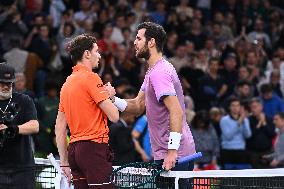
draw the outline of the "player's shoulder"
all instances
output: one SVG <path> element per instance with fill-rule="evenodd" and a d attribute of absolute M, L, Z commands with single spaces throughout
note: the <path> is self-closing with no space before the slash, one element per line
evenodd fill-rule
<path fill-rule="evenodd" d="M 171 73 L 175 70 L 173 66 L 167 59 L 163 58 L 163 60 L 157 65 L 156 70 L 155 68 L 153 72 L 156 73 L 161 73 L 159 74 L 164 73 Z"/>

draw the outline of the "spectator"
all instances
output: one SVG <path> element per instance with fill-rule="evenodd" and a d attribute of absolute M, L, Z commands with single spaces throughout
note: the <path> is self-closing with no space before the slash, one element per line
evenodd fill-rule
<path fill-rule="evenodd" d="M 177 72 L 179 72 L 181 67 L 183 67 L 187 65 L 189 61 L 189 59 L 187 55 L 186 48 L 184 44 L 179 44 L 179 46 L 178 44 L 175 52 L 175 56 L 169 59 L 169 60 L 173 65 L 175 68 Z"/>
<path fill-rule="evenodd" d="M 215 58 L 211 58 L 209 61 L 209 66 L 208 73 L 207 73 L 201 78 L 199 83 L 200 85 L 200 98 L 198 98 L 200 101 L 200 108 L 203 109 L 209 109 L 214 106 L 218 106 L 220 99 L 222 99 L 226 93 L 228 87 L 222 77 L 218 74 L 219 60 L 220 59 Z"/>
<path fill-rule="evenodd" d="M 270 77 L 270 82 L 272 86 L 273 92 L 277 94 L 280 98 L 283 98 L 284 96 L 284 85 L 283 80 L 281 80 L 280 72 L 281 71 L 276 69 L 272 71 Z"/>
<path fill-rule="evenodd" d="M 232 93 L 233 95 L 234 89 L 238 79 L 237 66 L 236 58 L 237 58 L 235 53 L 229 53 L 225 56 L 224 63 L 224 68 L 219 71 L 220 76 L 223 77 L 224 81 L 226 81 L 226 83 L 228 87 L 226 94 L 226 96 L 230 96 Z"/>
<path fill-rule="evenodd" d="M 21 48 L 20 40 L 16 38 L 12 38 L 10 41 L 11 49 L 7 52 L 5 53 L 3 57 L 7 62 L 9 64 L 15 69 L 16 73 L 24 73 L 25 71 L 27 61 L 29 53 L 29 52 Z"/>
<path fill-rule="evenodd" d="M 249 121 L 245 112 L 244 107 L 242 107 L 239 98 L 231 97 L 229 105 L 229 115 L 223 116 L 220 122 L 221 132 L 221 162 L 224 169 L 243 169 L 250 168 L 249 160 L 246 151 L 246 139 L 251 137 L 251 132 L 250 128 Z"/>
<path fill-rule="evenodd" d="M 262 84 L 260 88 L 262 104 L 263 104 L 264 111 L 265 115 L 272 119 L 277 112 L 284 112 L 284 103 L 283 101 L 277 94 L 273 93 L 272 85 L 270 84 Z"/>
<path fill-rule="evenodd" d="M 20 93 L 27 95 L 32 99 L 35 101 L 36 101 L 34 92 L 28 89 L 27 90 L 26 82 L 26 78 L 24 74 L 22 73 L 16 73 L 15 76 L 15 80 L 16 78 L 15 82 L 14 91 Z"/>
<path fill-rule="evenodd" d="M 235 88 L 235 93 L 225 99 L 222 104 L 222 107 L 225 108 L 229 107 L 230 98 L 233 96 L 237 97 L 241 102 L 242 105 L 248 110 L 249 102 L 254 95 L 254 91 L 251 83 L 245 80 L 238 82 Z"/>
<path fill-rule="evenodd" d="M 114 152 L 114 156 L 113 165 L 118 166 L 124 165 L 124 164 L 128 163 L 135 162 L 135 148 L 131 133 L 133 126 L 132 124 L 134 123 L 135 117 L 133 114 L 124 114 L 122 113 L 118 122 L 110 125 L 110 131 L 109 135 L 110 139 L 109 143 Z"/>
<path fill-rule="evenodd" d="M 220 142 L 221 134 L 220 121 L 224 114 L 224 110 L 220 109 L 222 108 L 212 107 L 209 112 L 210 124 L 214 127 L 219 140 Z"/>
<path fill-rule="evenodd" d="M 12 66 L 13 66 L 16 71 L 16 73 L 24 73 L 26 78 L 26 86 L 28 90 L 34 91 L 34 79 L 35 81 L 37 71 L 43 66 L 43 62 L 41 58 L 37 55 L 34 53 L 28 51 L 21 48 L 21 45 L 19 40 L 15 38 L 16 39 L 11 39 L 11 43 L 12 49 L 4 54 L 4 59 Z"/>
<path fill-rule="evenodd" d="M 262 156 L 271 152 L 272 150 L 272 141 L 275 135 L 275 127 L 273 124 L 271 119 L 266 116 L 265 115 L 263 111 L 263 107 L 260 99 L 256 98 L 252 98 L 250 102 L 250 110 L 252 114 L 249 117 L 250 127 L 252 132 L 252 136 L 248 139 L 247 140 L 247 148 L 249 155 L 252 168 L 268 168 L 268 165 L 263 162 L 262 160 Z"/>
<path fill-rule="evenodd" d="M 141 156 L 137 159 L 144 161 L 142 162 L 148 162 L 153 160 L 153 158 L 151 150 L 150 138 L 149 134 L 148 125 L 146 114 L 143 114 L 135 123 L 132 131 L 132 135 L 134 142 L 136 151 L 137 151 L 139 156 Z"/>
<path fill-rule="evenodd" d="M 254 30 L 248 34 L 248 37 L 251 42 L 255 41 L 253 40 L 258 40 L 263 38 L 265 43 L 265 47 L 269 49 L 271 49 L 272 45 L 271 46 L 271 41 L 269 36 L 264 30 L 264 23 L 262 19 L 261 18 L 257 18 L 255 21 L 254 28 Z"/>
<path fill-rule="evenodd" d="M 17 38 L 21 43 L 24 39 L 24 38 L 28 31 L 28 29 L 26 25 L 22 20 L 21 18 L 21 14 L 18 9 L 16 4 L 14 2 L 14 4 L 8 7 L 7 10 L 3 11 L 0 15 L 0 31 L 2 34 L 0 41 L 2 43 L 2 47 L 4 51 L 8 51 L 12 48 L 10 42 L 11 38 Z"/>
<path fill-rule="evenodd" d="M 113 27 L 112 33 L 110 39 L 112 41 L 116 43 L 116 44 L 120 44 L 124 42 L 122 41 L 125 41 L 123 34 L 123 28 L 127 27 L 126 26 L 126 19 L 124 14 L 120 13 L 121 14 L 117 14 L 115 18 L 115 25 Z"/>
<path fill-rule="evenodd" d="M 191 127 L 192 135 L 193 135 L 196 146 L 196 151 L 200 152 L 202 153 L 202 157 L 195 161 L 196 164 L 199 169 L 205 169 L 211 166 L 211 168 L 215 168 L 216 170 L 217 162 L 217 158 L 219 157 L 220 147 L 218 138 L 215 130 L 213 126 L 211 124 L 210 126 L 209 116 L 207 111 L 201 111 L 197 112 L 192 122 Z"/>
<path fill-rule="evenodd" d="M 38 148 L 36 149 L 38 157 L 47 157 L 48 153 L 53 153 L 54 155 L 58 155 L 58 153 L 55 142 L 55 135 L 54 131 L 55 129 L 54 127 L 58 109 L 59 106 L 58 89 L 57 83 L 53 81 L 47 81 L 45 87 L 46 95 L 42 97 L 38 100 L 38 114 L 40 126 L 40 130 L 38 135 L 37 137 L 37 141 L 38 143 L 36 144 Z"/>
<path fill-rule="evenodd" d="M 91 21 L 93 23 L 97 18 L 97 17 L 96 13 L 92 11 L 92 5 L 90 0 L 80 0 L 80 10 L 76 12 L 75 11 L 74 18 L 75 20 L 80 27 L 84 27 L 85 22 L 87 21 Z"/>
<path fill-rule="evenodd" d="M 284 113 L 278 113 L 274 116 L 273 121 L 276 127 L 276 128 L 280 129 L 278 131 L 276 142 L 275 141 L 274 153 L 267 155 L 263 155 L 264 159 L 266 159 L 270 160 L 270 166 L 273 167 L 283 167 L 284 165 L 284 153 L 283 149 L 284 141 Z"/>

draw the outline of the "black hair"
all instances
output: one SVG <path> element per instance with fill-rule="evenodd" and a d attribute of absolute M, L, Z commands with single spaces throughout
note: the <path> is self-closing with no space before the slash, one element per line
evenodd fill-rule
<path fill-rule="evenodd" d="M 274 115 L 278 115 L 283 121 L 284 119 L 284 112 L 278 112 Z"/>
<path fill-rule="evenodd" d="M 146 42 L 147 42 L 152 38 L 154 38 L 156 43 L 156 47 L 158 52 L 162 52 L 163 50 L 164 45 L 166 41 L 166 33 L 164 29 L 161 25 L 151 22 L 143 22 L 138 26 L 137 30 L 143 29 L 147 29 L 145 30 L 145 34 Z"/>
<path fill-rule="evenodd" d="M 208 62 L 209 62 L 209 65 L 213 64 L 211 63 L 214 62 L 218 62 L 219 64 L 220 60 L 218 57 L 211 57 Z"/>
<path fill-rule="evenodd" d="M 238 80 L 237 86 L 240 87 L 246 85 L 251 86 L 251 82 L 247 80 L 240 80 L 239 82 Z"/>
<path fill-rule="evenodd" d="M 239 102 L 241 105 L 241 101 L 238 97 L 234 96 L 231 96 L 229 99 L 229 105 L 230 105 L 234 102 Z"/>
<path fill-rule="evenodd" d="M 272 84 L 266 83 L 264 84 L 262 84 L 260 88 L 261 93 L 263 94 L 268 93 L 273 91 L 273 89 L 271 85 Z"/>
<path fill-rule="evenodd" d="M 82 60 L 84 52 L 87 50 L 91 51 L 93 48 L 94 43 L 97 43 L 97 41 L 95 37 L 89 34 L 82 34 L 72 39 L 72 41 L 68 43 L 67 47 L 67 51 L 69 52 L 71 56 L 71 60 L 75 63 Z"/>

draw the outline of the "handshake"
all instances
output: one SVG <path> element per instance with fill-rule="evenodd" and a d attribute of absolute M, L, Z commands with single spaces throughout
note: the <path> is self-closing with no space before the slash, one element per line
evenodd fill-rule
<path fill-rule="evenodd" d="M 110 83 L 110 82 L 106 83 L 104 86 L 106 91 L 107 91 L 111 101 L 114 103 L 115 99 L 115 95 L 116 93 L 115 89 Z"/>
<path fill-rule="evenodd" d="M 119 97 L 115 97 L 116 92 L 114 87 L 109 83 L 111 82 L 108 82 L 108 83 L 104 85 L 105 90 L 108 92 L 109 97 L 113 104 L 117 107 L 120 112 L 122 112 L 126 109 L 127 105 L 127 104 L 126 100 L 118 98 Z"/>

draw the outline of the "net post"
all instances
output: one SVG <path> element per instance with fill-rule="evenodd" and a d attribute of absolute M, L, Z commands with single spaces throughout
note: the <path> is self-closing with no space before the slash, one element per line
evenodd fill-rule
<path fill-rule="evenodd" d="M 179 179 L 178 175 L 175 179 L 175 189 L 178 189 L 179 187 Z"/>

